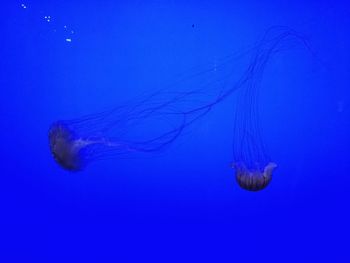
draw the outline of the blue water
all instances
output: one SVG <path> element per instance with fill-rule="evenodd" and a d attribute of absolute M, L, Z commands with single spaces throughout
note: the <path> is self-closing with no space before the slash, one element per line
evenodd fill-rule
<path fill-rule="evenodd" d="M 0 262 L 320 262 L 348 262 L 349 200 L 348 192 L 350 163 L 348 152 L 350 145 L 350 57 L 349 46 L 350 6 L 344 1 L 225 1 L 102 1 L 12 1 L 1 6 L 0 82 L 1 88 L 1 178 L 0 195 L 1 199 Z M 48 145 L 48 129 L 52 122 L 62 119 L 69 119 L 111 108 L 164 87 L 187 90 L 200 84 L 203 79 L 214 78 L 225 85 L 224 73 L 215 70 L 226 56 L 246 50 L 259 40 L 268 28 L 276 25 L 289 27 L 301 33 L 310 42 L 311 52 L 298 45 L 289 46 L 269 61 L 262 82 L 260 114 L 264 140 L 271 157 L 278 165 L 270 185 L 260 192 L 245 191 L 237 185 L 231 165 L 234 98 L 224 101 L 191 127 L 165 151 L 97 162 L 76 173 L 63 170 L 53 159 Z M 238 76 L 247 66 L 247 57 L 230 61 L 227 66 Z M 159 121 L 154 130 L 164 125 Z"/>

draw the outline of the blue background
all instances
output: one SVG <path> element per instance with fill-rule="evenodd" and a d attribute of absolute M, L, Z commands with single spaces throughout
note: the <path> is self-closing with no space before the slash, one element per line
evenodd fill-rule
<path fill-rule="evenodd" d="M 250 1 L 74 1 L 30 1 L 24 2 L 12 1 L 1 6 L 0 80 L 1 98 L 0 112 L 2 145 L 0 149 L 1 170 L 0 199 L 0 257 L 2 262 L 300 262 L 349 262 L 349 169 L 350 96 L 349 87 L 350 65 L 349 45 L 350 8 L 345 1 Z M 261 110 L 265 141 L 274 160 L 279 166 L 269 187 L 261 192 L 253 193 L 242 190 L 237 186 L 230 164 L 232 160 L 232 100 L 225 101 L 199 122 L 164 154 L 142 156 L 131 159 L 115 159 L 93 164 L 82 172 L 73 174 L 63 170 L 55 163 L 49 151 L 47 134 L 50 123 L 58 119 L 69 119 L 108 108 L 139 94 L 152 92 L 157 88 L 177 82 L 180 77 L 195 74 L 197 65 L 207 65 L 214 68 L 217 59 L 251 46 L 270 27 L 276 25 L 288 26 L 307 36 L 316 55 L 311 57 L 302 47 L 287 51 L 275 57 L 267 67 L 264 78 Z M 231 65 L 239 70 L 247 66 L 242 61 L 233 61 Z"/>

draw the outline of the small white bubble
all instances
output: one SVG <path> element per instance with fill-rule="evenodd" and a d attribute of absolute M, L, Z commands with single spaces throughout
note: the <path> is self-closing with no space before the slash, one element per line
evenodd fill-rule
<path fill-rule="evenodd" d="M 51 16 L 44 16 L 44 19 L 48 22 L 52 21 L 51 20 Z"/>
<path fill-rule="evenodd" d="M 66 42 L 72 42 L 72 39 L 70 38 L 66 38 Z"/>
<path fill-rule="evenodd" d="M 66 25 L 63 26 L 66 30 L 67 26 Z"/>
<path fill-rule="evenodd" d="M 21 4 L 21 7 L 25 9 L 28 7 L 24 4 Z"/>

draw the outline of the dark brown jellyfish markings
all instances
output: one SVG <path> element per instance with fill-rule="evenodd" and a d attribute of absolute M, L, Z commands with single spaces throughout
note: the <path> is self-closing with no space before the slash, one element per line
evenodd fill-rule
<path fill-rule="evenodd" d="M 248 169 L 243 165 L 245 164 L 233 164 L 233 167 L 236 171 L 236 178 L 237 182 L 241 188 L 251 191 L 258 191 L 264 189 L 270 182 L 272 178 L 272 174 L 273 170 L 278 166 L 274 163 L 270 161 L 265 167 L 263 171 L 259 169 Z"/>
<path fill-rule="evenodd" d="M 50 128 L 49 133 L 49 139 L 50 149 L 53 156 L 57 163 L 66 169 L 72 171 L 76 171 L 80 170 L 84 168 L 86 164 L 86 160 L 84 158 L 84 148 L 91 144 L 87 141 L 82 139 L 77 138 L 75 134 L 68 126 L 63 123 L 58 122 L 53 124 Z"/>

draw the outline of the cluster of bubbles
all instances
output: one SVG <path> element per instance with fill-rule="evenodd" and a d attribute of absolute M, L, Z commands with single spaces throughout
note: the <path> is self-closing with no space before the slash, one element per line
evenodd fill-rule
<path fill-rule="evenodd" d="M 66 25 L 53 24 L 54 20 L 52 16 L 48 14 L 42 15 L 41 13 L 40 15 L 45 22 L 48 23 L 52 24 L 52 31 L 55 33 L 60 32 L 58 31 L 63 30 L 64 38 L 65 42 L 67 43 L 71 43 L 73 40 L 73 36 L 75 33 L 75 31 L 70 27 Z M 29 9 L 27 4 L 23 3 L 19 6 L 21 6 L 21 8 L 26 10 Z M 35 13 L 35 11 L 32 12 Z"/>

